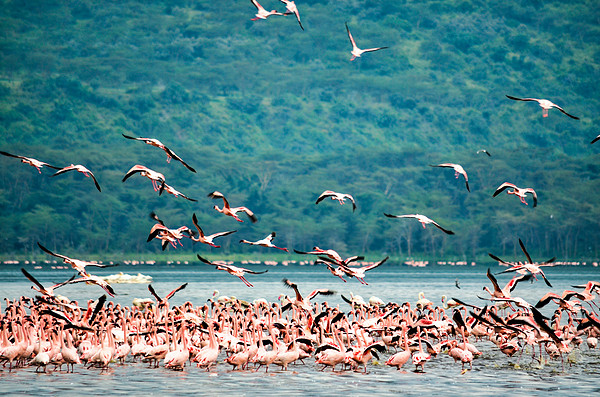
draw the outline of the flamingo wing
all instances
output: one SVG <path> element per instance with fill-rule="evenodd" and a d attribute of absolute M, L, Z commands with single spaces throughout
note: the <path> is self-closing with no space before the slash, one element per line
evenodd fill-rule
<path fill-rule="evenodd" d="M 520 98 L 507 95 L 506 96 L 506 97 L 513 100 L 524 101 L 535 101 L 539 103 L 540 100 L 535 98 Z"/>
<path fill-rule="evenodd" d="M 337 292 L 332 290 L 326 289 L 315 289 L 317 290 L 313 290 L 307 297 L 307 299 L 311 300 L 312 299 L 318 295 L 320 294 L 325 296 L 332 295 L 336 293 Z"/>
<path fill-rule="evenodd" d="M 534 189 L 530 188 L 526 188 L 525 190 L 524 188 L 524 192 L 529 193 L 531 193 L 533 197 L 533 207 L 536 207 L 537 205 L 537 195 Z"/>
<path fill-rule="evenodd" d="M 63 255 L 57 254 L 49 250 L 43 246 L 38 242 L 37 245 L 46 253 L 51 255 L 62 259 L 67 261 L 71 261 L 71 258 L 68 257 Z"/>
<path fill-rule="evenodd" d="M 157 301 L 157 302 L 161 302 L 162 300 L 158 295 L 150 283 L 148 286 L 148 289 L 151 294 Z"/>
<path fill-rule="evenodd" d="M 23 268 L 21 268 L 22 273 L 33 283 L 41 290 L 43 290 L 45 289 L 40 282 L 36 279 Z"/>
<path fill-rule="evenodd" d="M 328 197 L 336 196 L 337 194 L 338 193 L 328 190 L 326 190 L 318 197 L 315 203 L 316 205 L 324 199 Z"/>
<path fill-rule="evenodd" d="M 183 284 L 172 291 L 165 297 L 165 299 L 169 299 L 176 293 L 181 290 L 185 289 L 188 284 L 189 283 L 185 283 Z"/>
<path fill-rule="evenodd" d="M 353 49 L 358 49 L 358 48 L 352 35 L 350 32 L 349 28 L 347 24 L 347 22 L 345 22 L 345 24 L 347 31 L 348 36 L 353 47 Z"/>
<path fill-rule="evenodd" d="M 533 263 L 533 262 L 523 243 L 521 239 L 519 237 L 519 242 L 520 246 L 526 257 L 528 261 L 528 263 Z"/>
<path fill-rule="evenodd" d="M 600 141 L 600 135 L 599 135 L 593 139 L 590 143 L 591 144 L 592 144 L 598 141 L 599 139 Z"/>
<path fill-rule="evenodd" d="M 199 225 L 198 222 L 197 218 L 195 213 L 193 213 L 192 220 L 194 225 L 198 231 L 200 236 L 203 237 L 205 236 L 203 231 Z"/>
<path fill-rule="evenodd" d="M 443 231 L 445 233 L 450 235 L 454 235 L 455 233 L 453 231 L 446 229 L 442 227 L 437 223 L 433 221 L 430 222 L 436 227 Z"/>
<path fill-rule="evenodd" d="M 508 188 L 518 189 L 518 187 L 512 183 L 504 182 L 497 188 L 493 195 L 493 197 L 495 197 L 503 191 Z"/>
<path fill-rule="evenodd" d="M 562 108 L 559 106 L 555 104 L 552 104 L 552 108 L 553 107 L 557 109 L 561 112 L 569 117 L 574 119 L 579 120 L 579 117 L 574 116 L 568 113 Z"/>

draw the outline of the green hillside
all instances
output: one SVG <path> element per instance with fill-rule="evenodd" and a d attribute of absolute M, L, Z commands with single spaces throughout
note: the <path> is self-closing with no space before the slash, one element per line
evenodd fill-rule
<path fill-rule="evenodd" d="M 205 252 L 212 258 L 261 256 L 270 250 L 239 245 L 239 239 L 257 240 L 276 230 L 278 245 L 305 251 L 317 245 L 346 255 L 363 254 L 374 260 L 387 254 L 395 257 L 481 259 L 489 252 L 519 259 L 518 238 L 523 239 L 534 259 L 596 259 L 600 257 L 599 144 L 589 145 L 599 133 L 600 9 L 595 1 L 309 1 L 297 1 L 305 32 L 292 15 L 251 22 L 256 10 L 250 1 L 112 1 L 0 0 L 0 150 L 57 165 L 82 164 L 94 172 L 102 188 L 101 194 L 80 172 L 50 177 L 54 171 L 45 167 L 41 173 L 11 157 L 0 156 L 0 259 L 24 256 L 46 257 L 37 246 L 37 242 L 66 255 L 106 258 L 153 255 L 166 259 L 180 253 Z M 182 247 L 161 252 L 159 241 L 145 242 L 153 222 L 147 215 L 154 210 L 169 227 L 192 226 L 191 217 L 195 212 L 206 234 L 235 229 L 237 234 L 220 239 L 220 250 L 185 240 Z M 138 163 L 164 174 L 168 184 L 198 202 L 154 192 L 149 181 L 138 175 L 121 182 L 125 172 Z M 233 206 L 246 205 L 258 215 L 259 223 L 239 223 L 212 210 L 216 202 L 205 196 L 216 189 L 224 193 Z M 493 191 L 504 181 L 535 189 L 540 203 L 535 209 L 504 193 L 492 199 Z M 123 138 L 122 134 L 157 138 L 198 171 L 193 174 L 158 148 Z M 547 98 L 581 119 L 575 121 L 553 108 L 546 119 L 537 103 L 510 101 L 506 96 Z M 384 218 L 383 214 L 425 214 L 456 234 L 450 237 L 430 225 L 424 230 L 416 220 Z M 358 210 L 327 200 L 315 205 L 318 194 L 327 189 L 354 195 Z M 366 54 L 352 62 L 345 21 L 360 48 L 386 46 L 390 48 Z M 468 173 L 471 194 L 451 170 L 428 167 L 443 162 L 460 163 Z M 260 1 L 266 9 L 286 10 L 281 1 Z M 476 151 L 486 148 L 492 157 Z"/>

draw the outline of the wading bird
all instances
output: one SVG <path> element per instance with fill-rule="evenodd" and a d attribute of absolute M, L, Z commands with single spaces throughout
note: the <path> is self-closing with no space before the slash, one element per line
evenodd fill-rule
<path fill-rule="evenodd" d="M 0 154 L 6 156 L 20 159 L 22 163 L 24 163 L 32 166 L 36 168 L 41 175 L 41 168 L 45 166 L 51 168 L 58 170 L 60 169 L 60 167 L 56 167 L 44 162 L 40 161 L 36 159 L 17 155 L 14 155 L 0 150 Z"/>
<path fill-rule="evenodd" d="M 326 198 L 329 197 L 333 200 L 338 200 L 341 206 L 342 205 L 343 205 L 346 199 L 348 199 L 352 202 L 353 208 L 353 212 L 355 211 L 356 207 L 355 201 L 353 197 L 349 194 L 342 193 L 338 193 L 330 190 L 327 190 L 322 193 L 321 194 L 316 201 L 315 204 L 317 204 Z"/>
<path fill-rule="evenodd" d="M 90 170 L 85 167 L 81 165 L 74 165 L 72 164 L 68 166 L 58 170 L 57 172 L 50 176 L 52 176 L 52 177 L 63 174 L 63 173 L 74 170 L 82 173 L 87 177 L 91 177 L 98 191 L 102 191 L 94 175 Z"/>
<path fill-rule="evenodd" d="M 423 215 L 418 214 L 400 215 L 393 215 L 385 213 L 383 214 L 387 217 L 394 218 L 413 218 L 417 219 L 422 225 L 424 229 L 426 224 L 432 224 L 444 232 L 444 233 L 452 235 L 455 233 L 451 231 L 443 228 L 440 225 L 429 218 Z"/>
<path fill-rule="evenodd" d="M 231 208 L 227 200 L 223 194 L 217 191 L 215 191 L 208 194 L 207 196 L 213 199 L 222 199 L 224 203 L 222 209 L 215 205 L 214 209 L 221 213 L 225 215 L 231 216 L 239 222 L 243 222 L 236 214 L 239 212 L 243 212 L 247 214 L 251 221 L 254 223 L 258 220 L 252 211 L 246 207 L 237 207 Z"/>
<path fill-rule="evenodd" d="M 250 20 L 255 21 L 261 19 L 265 19 L 273 15 L 286 15 L 286 14 L 275 11 L 277 10 L 267 11 L 261 6 L 258 2 L 257 0 L 250 0 L 253 5 L 257 8 L 257 12 L 255 15 L 256 17 Z"/>
<path fill-rule="evenodd" d="M 56 257 L 62 259 L 65 264 L 68 264 L 80 274 L 80 275 L 85 276 L 89 275 L 85 269 L 88 266 L 90 266 L 102 268 L 118 266 L 118 264 L 99 264 L 70 258 L 66 256 L 59 254 L 53 252 L 43 246 L 38 242 L 37 245 L 46 253 Z"/>
<path fill-rule="evenodd" d="M 254 242 L 246 240 L 243 239 L 239 241 L 241 243 L 271 248 L 275 248 L 288 252 L 290 251 L 286 248 L 284 248 L 276 246 L 272 243 L 273 239 L 277 236 L 275 232 L 271 232 L 269 235 L 262 239 Z"/>
<path fill-rule="evenodd" d="M 167 155 L 167 161 L 169 164 L 172 158 L 180 162 L 189 170 L 195 173 L 195 169 L 190 166 L 171 150 L 167 147 L 161 142 L 157 139 L 153 138 L 133 137 L 123 134 L 122 134 L 125 138 L 133 140 L 141 141 L 152 146 L 159 148 L 165 151 Z"/>
<path fill-rule="evenodd" d="M 290 0 L 279 0 L 286 5 L 286 9 L 289 11 L 285 13 L 287 14 L 291 13 L 295 15 L 300 26 L 303 31 L 304 29 L 301 22 L 299 12 L 296 5 L 294 1 Z"/>
<path fill-rule="evenodd" d="M 531 193 L 533 197 L 533 207 L 537 207 L 537 195 L 534 189 L 530 188 L 520 188 L 513 184 L 508 182 L 504 182 L 497 188 L 493 195 L 494 198 L 503 191 L 509 188 L 513 190 L 507 190 L 507 194 L 511 195 L 515 195 L 519 197 L 520 201 L 526 205 L 528 204 L 525 199 L 527 193 Z"/>
<path fill-rule="evenodd" d="M 559 106 L 550 101 L 545 99 L 529 98 L 519 98 L 507 95 L 506 97 L 513 100 L 524 101 L 533 101 L 538 102 L 539 106 L 543 108 L 543 117 L 548 117 L 548 112 L 550 108 L 555 108 L 569 117 L 578 120 L 580 119 L 568 113 L 563 109 Z"/>
<path fill-rule="evenodd" d="M 352 35 L 348 27 L 347 23 L 345 23 L 346 29 L 347 29 L 347 33 L 353 48 L 351 52 L 352 56 L 353 57 L 349 60 L 352 61 L 356 59 L 356 58 L 361 56 L 363 53 L 367 52 L 371 52 L 379 50 L 388 48 L 387 46 L 366 49 L 362 49 L 358 48 Z"/>
<path fill-rule="evenodd" d="M 238 277 L 249 287 L 254 287 L 244 276 L 245 273 L 256 274 L 262 274 L 268 272 L 268 270 L 262 271 L 263 272 L 258 272 L 243 268 L 225 264 L 225 263 L 216 262 L 212 262 L 204 258 L 197 254 L 198 259 L 204 263 L 215 266 L 219 270 L 223 270 L 228 272 L 228 273 Z"/>
<path fill-rule="evenodd" d="M 462 166 L 458 164 L 448 163 L 443 163 L 441 164 L 435 165 L 431 165 L 429 166 L 433 167 L 452 168 L 455 172 L 455 177 L 458 178 L 460 174 L 464 177 L 467 190 L 470 192 L 470 190 L 468 182 L 468 177 L 466 172 Z"/>
<path fill-rule="evenodd" d="M 213 240 L 216 238 L 228 235 L 236 232 L 236 230 L 217 233 L 210 235 L 206 236 L 200 226 L 199 226 L 197 218 L 194 212 L 192 219 L 194 225 L 198 231 L 198 235 L 196 237 L 196 233 L 192 232 L 190 238 L 194 241 L 199 242 L 210 245 L 215 248 L 219 248 L 220 246 L 214 244 Z"/>
<path fill-rule="evenodd" d="M 140 173 L 140 175 L 146 177 L 151 180 L 155 192 L 160 190 L 158 183 L 160 182 L 161 186 L 165 184 L 165 178 L 163 174 L 152 170 L 144 166 L 140 165 L 134 165 L 126 174 L 121 181 L 124 182 L 130 177 L 136 173 Z"/>

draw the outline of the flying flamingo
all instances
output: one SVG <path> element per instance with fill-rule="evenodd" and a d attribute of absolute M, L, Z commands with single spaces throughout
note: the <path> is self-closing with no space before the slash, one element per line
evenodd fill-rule
<path fill-rule="evenodd" d="M 195 169 L 190 166 L 171 150 L 167 147 L 161 142 L 157 139 L 153 138 L 148 138 L 138 137 L 138 138 L 122 134 L 125 138 L 133 140 L 141 141 L 152 146 L 159 148 L 165 151 L 167 155 L 167 162 L 169 163 L 172 158 L 180 162 L 189 170 L 195 173 Z"/>
<path fill-rule="evenodd" d="M 276 233 L 275 232 L 271 232 L 268 236 L 260 240 L 254 242 L 243 239 L 238 242 L 242 243 L 272 248 L 275 248 L 288 252 L 290 251 L 286 248 L 279 247 L 274 245 L 272 242 L 276 235 Z"/>
<path fill-rule="evenodd" d="M 86 177 L 90 177 L 92 178 L 97 189 L 97 190 L 101 192 L 101 189 L 93 173 L 88 169 L 82 165 L 74 165 L 72 164 L 68 166 L 58 170 L 57 172 L 50 176 L 52 176 L 53 177 L 62 174 L 66 172 L 75 170 L 76 171 L 83 173 Z"/>
<path fill-rule="evenodd" d="M 198 231 L 198 236 L 193 232 L 190 238 L 194 241 L 199 242 L 210 245 L 215 248 L 219 248 L 220 246 L 214 244 L 213 240 L 216 238 L 228 235 L 236 232 L 236 230 L 217 233 L 210 235 L 206 236 L 200 226 L 199 226 L 197 218 L 194 212 L 192 219 L 194 225 Z"/>
<path fill-rule="evenodd" d="M 311 292 L 306 298 L 303 298 L 299 291 L 297 284 L 294 283 L 287 279 L 282 279 L 285 286 L 294 290 L 296 296 L 295 299 L 291 299 L 289 304 L 296 306 L 305 310 L 310 313 L 311 313 L 313 309 L 310 303 L 310 299 L 311 300 L 319 294 L 324 295 L 332 295 L 336 292 L 328 289 L 316 289 Z"/>
<path fill-rule="evenodd" d="M 296 17 L 299 24 L 299 25 L 303 31 L 304 29 L 301 22 L 299 12 L 296 5 L 294 1 L 290 0 L 280 0 L 281 2 L 285 4 L 288 11 L 286 14 L 293 13 Z"/>
<path fill-rule="evenodd" d="M 255 21 L 261 19 L 265 19 L 273 15 L 286 15 L 286 14 L 275 11 L 277 10 L 267 11 L 261 6 L 258 2 L 257 0 L 250 0 L 252 3 L 257 9 L 256 17 L 250 20 Z"/>
<path fill-rule="evenodd" d="M 368 285 L 368 283 L 364 280 L 365 272 L 373 269 L 380 266 L 387 261 L 390 257 L 387 257 L 382 260 L 376 263 L 358 268 L 350 267 L 342 264 L 341 266 L 343 271 L 350 277 L 355 277 L 361 284 Z M 325 258 L 320 258 L 323 259 Z"/>
<path fill-rule="evenodd" d="M 548 100 L 544 99 L 528 98 L 519 98 L 507 95 L 506 97 L 513 100 L 524 101 L 536 101 L 543 110 L 543 117 L 548 117 L 548 113 L 549 109 L 554 108 L 558 109 L 561 112 L 573 119 L 579 120 L 579 118 L 572 115 L 563 110 L 561 107 Z"/>
<path fill-rule="evenodd" d="M 355 211 L 356 207 L 355 201 L 353 197 L 349 194 L 342 193 L 338 193 L 330 190 L 325 190 L 318 198 L 315 204 L 317 204 L 327 197 L 329 197 L 333 200 L 338 200 L 341 206 L 342 205 L 343 205 L 346 199 L 348 199 L 352 202 L 353 208 L 353 212 Z"/>
<path fill-rule="evenodd" d="M 440 225 L 429 218 L 423 215 L 418 214 L 400 215 L 393 215 L 385 213 L 383 214 L 387 217 L 394 218 L 413 218 L 417 219 L 422 225 L 424 229 L 426 224 L 432 224 L 447 234 L 452 235 L 455 233 L 451 231 L 443 228 Z"/>
<path fill-rule="evenodd" d="M 253 223 L 257 222 L 258 220 L 252 211 L 246 207 L 237 207 L 231 208 L 227 200 L 223 194 L 217 191 L 215 191 L 208 194 L 208 197 L 215 199 L 222 199 L 224 203 L 222 209 L 215 205 L 214 209 L 226 215 L 231 216 L 238 221 L 243 222 L 236 214 L 239 212 L 245 212 Z"/>
<path fill-rule="evenodd" d="M 481 150 L 477 150 L 477 154 L 481 153 L 485 153 L 486 154 L 490 157 L 491 157 L 491 154 L 485 149 L 479 149 Z"/>
<path fill-rule="evenodd" d="M 179 197 L 179 196 L 187 200 L 194 202 L 198 201 L 197 200 L 189 197 L 178 191 L 171 186 L 165 183 L 163 183 L 160 188 L 159 191 L 159 195 L 162 195 L 162 192 L 165 191 L 170 194 L 174 195 L 175 197 Z"/>
<path fill-rule="evenodd" d="M 181 290 L 185 289 L 188 283 L 184 283 L 170 292 L 163 298 L 160 297 L 155 291 L 151 284 L 148 285 L 148 289 L 151 294 L 157 301 L 158 306 L 168 306 L 168 300 L 176 293 Z"/>
<path fill-rule="evenodd" d="M 353 57 L 349 60 L 351 61 L 355 60 L 357 57 L 361 57 L 362 54 L 366 52 L 371 52 L 379 50 L 389 48 L 387 47 L 380 47 L 365 49 L 364 50 L 357 47 L 355 41 L 352 36 L 348 27 L 347 22 L 345 24 L 347 31 L 348 36 L 353 47 L 351 52 L 352 56 Z"/>
<path fill-rule="evenodd" d="M 317 246 L 315 246 L 312 251 L 307 252 L 299 251 L 295 249 L 294 250 L 295 253 L 302 254 L 325 255 L 334 261 L 338 264 L 348 265 L 351 262 L 359 260 L 363 260 L 365 258 L 362 256 L 354 256 L 344 259 L 334 250 L 331 249 L 325 250 L 322 249 Z"/>
<path fill-rule="evenodd" d="M 83 276 L 89 275 L 88 274 L 85 269 L 88 266 L 98 267 L 102 268 L 118 266 L 118 264 L 99 264 L 70 258 L 66 256 L 59 254 L 53 252 L 43 246 L 38 242 L 38 246 L 46 253 L 56 257 L 62 259 L 64 263 L 69 265 Z"/>
<path fill-rule="evenodd" d="M 14 155 L 0 150 L 0 154 L 11 157 L 20 159 L 22 163 L 28 164 L 36 168 L 41 175 L 41 168 L 45 166 L 51 168 L 58 170 L 61 168 L 57 167 L 56 167 L 44 162 L 40 161 L 36 159 L 17 155 Z"/>
<path fill-rule="evenodd" d="M 115 297 L 115 293 L 111 286 L 106 281 L 99 277 L 94 275 L 87 274 L 82 276 L 82 277 L 77 279 L 69 280 L 66 284 L 71 284 L 83 282 L 87 284 L 95 284 L 99 286 L 105 290 L 111 297 Z"/>
<path fill-rule="evenodd" d="M 455 172 L 455 177 L 458 178 L 460 174 L 464 177 L 467 190 L 470 192 L 470 190 L 468 182 L 468 177 L 466 172 L 462 166 L 458 164 L 448 163 L 441 163 L 443 164 L 433 165 L 429 165 L 432 167 L 452 168 Z"/>
<path fill-rule="evenodd" d="M 248 282 L 244 276 L 245 273 L 256 274 L 262 274 L 268 272 L 268 270 L 262 271 L 263 272 L 258 272 L 243 268 L 225 264 L 223 263 L 212 262 L 204 258 L 197 254 L 198 259 L 203 262 L 210 265 L 216 266 L 217 269 L 227 271 L 228 273 L 238 277 L 249 287 L 254 287 L 250 282 Z"/>
<path fill-rule="evenodd" d="M 56 284 L 50 287 L 45 287 L 36 279 L 29 273 L 23 268 L 21 268 L 22 273 L 35 285 L 30 287 L 48 297 L 54 298 L 54 289 L 58 288 L 68 283 L 69 280 L 61 283 Z M 72 280 L 75 276 L 70 279 Z"/>
<path fill-rule="evenodd" d="M 140 165 L 135 165 L 129 170 L 123 178 L 121 182 L 124 182 L 130 177 L 136 173 L 140 173 L 140 175 L 149 178 L 152 182 L 153 187 L 155 191 L 159 191 L 161 187 L 157 186 L 159 181 L 163 186 L 165 183 L 165 178 L 163 174 L 152 170 L 144 166 Z"/>
<path fill-rule="evenodd" d="M 533 207 L 537 207 L 537 195 L 534 189 L 530 188 L 520 188 L 513 184 L 508 182 L 504 182 L 497 188 L 493 195 L 494 198 L 499 194 L 506 189 L 510 188 L 511 190 L 507 190 L 507 193 L 515 195 L 519 197 L 520 201 L 526 205 L 528 204 L 525 199 L 527 193 L 531 193 L 533 197 Z"/>

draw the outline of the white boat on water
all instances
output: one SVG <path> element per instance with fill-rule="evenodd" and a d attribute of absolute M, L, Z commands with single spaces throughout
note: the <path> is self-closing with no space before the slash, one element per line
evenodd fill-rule
<path fill-rule="evenodd" d="M 148 275 L 144 275 L 140 273 L 133 275 L 127 274 L 120 272 L 121 273 L 100 277 L 110 284 L 125 283 L 152 283 L 152 277 Z"/>

